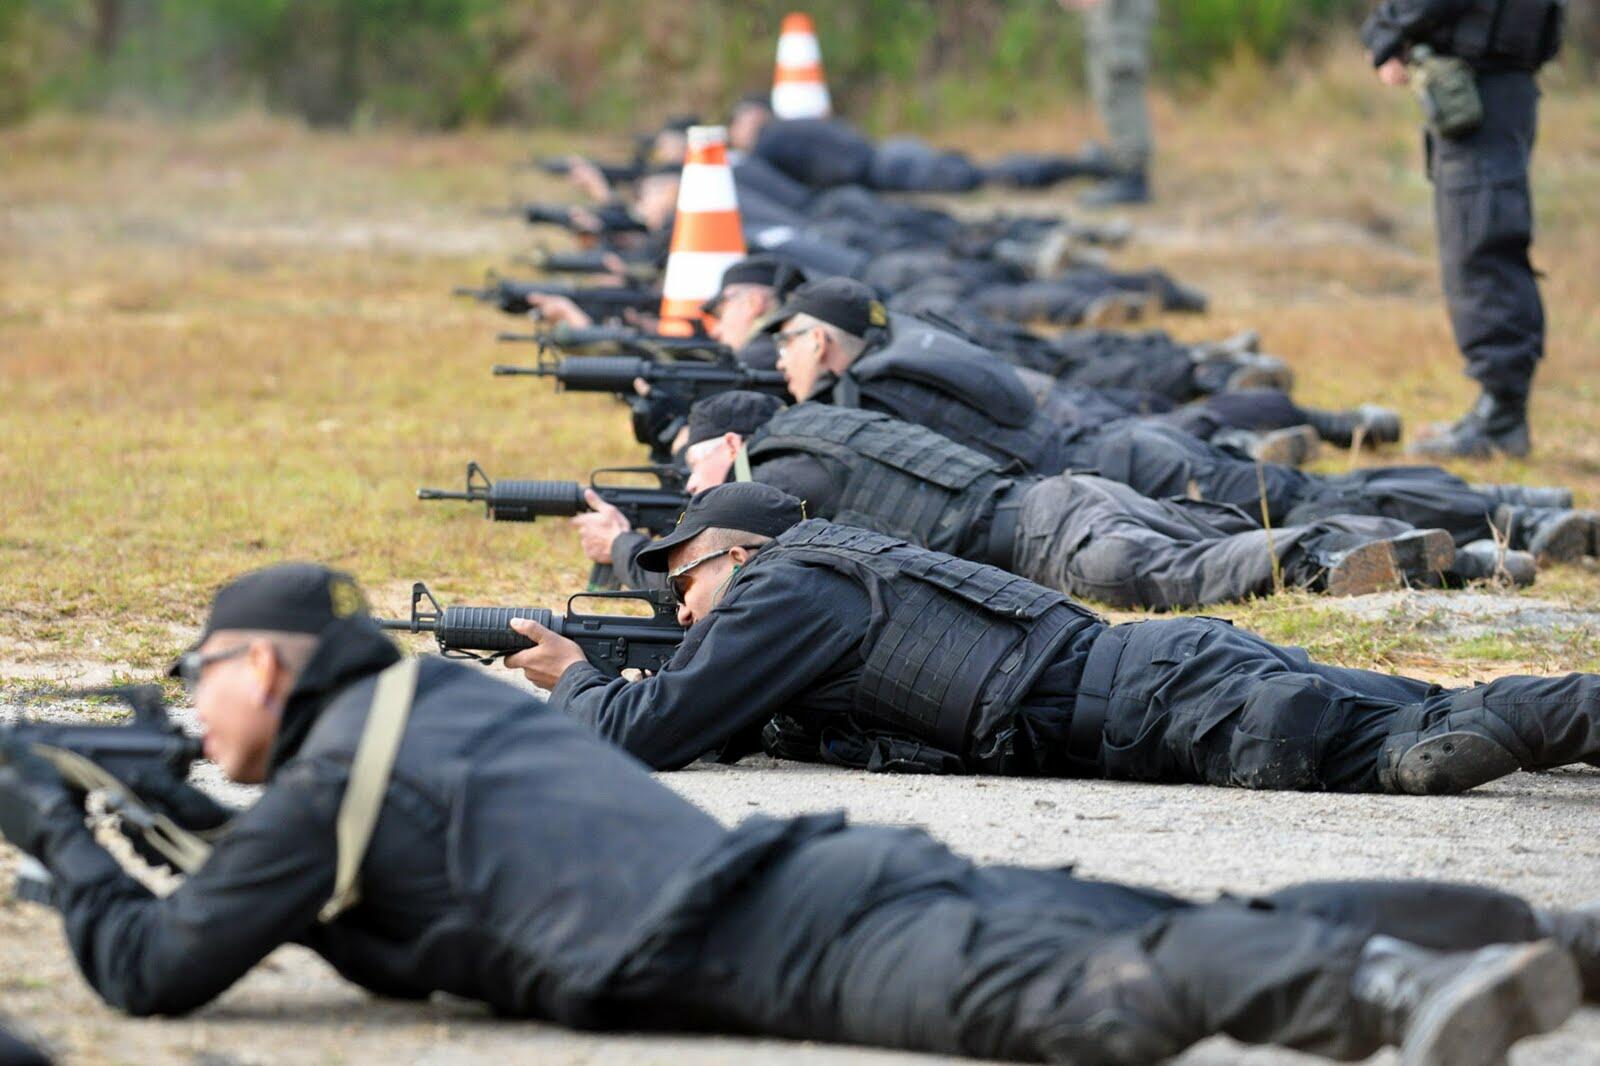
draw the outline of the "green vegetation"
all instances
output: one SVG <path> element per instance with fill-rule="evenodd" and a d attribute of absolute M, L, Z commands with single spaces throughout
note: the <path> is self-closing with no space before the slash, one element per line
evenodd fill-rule
<path fill-rule="evenodd" d="M 807 10 L 817 19 L 829 81 L 842 112 L 877 129 L 927 129 L 940 124 L 1005 120 L 1076 97 L 1082 86 L 1082 20 L 1050 0 L 809 0 L 674 0 L 650 5 L 608 0 L 247 0 L 0 0 L 0 124 L 42 110 L 211 115 L 260 106 L 325 126 L 395 122 L 434 129 L 499 122 L 621 130 L 679 111 L 721 114 L 733 98 L 768 86 L 778 23 L 789 10 Z M 1366 0 L 1188 0 L 1163 4 L 1156 46 L 1159 76 L 1177 88 L 1206 84 L 1221 66 L 1278 61 L 1296 51 L 1351 40 Z M 1591 16 L 1575 11 L 1575 37 L 1600 38 Z"/>

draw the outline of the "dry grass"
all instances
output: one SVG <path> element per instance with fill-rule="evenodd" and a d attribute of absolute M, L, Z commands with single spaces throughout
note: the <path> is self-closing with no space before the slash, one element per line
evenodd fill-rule
<path fill-rule="evenodd" d="M 493 527 L 476 513 L 413 501 L 418 484 L 455 485 L 468 458 L 499 476 L 579 477 L 596 465 L 639 461 L 620 408 L 600 398 L 553 397 L 542 383 L 491 379 L 498 314 L 446 294 L 530 243 L 514 223 L 476 218 L 474 206 L 560 190 L 506 167 L 551 138 L 503 134 L 326 136 L 260 118 L 190 129 L 52 120 L 0 135 L 0 678 L 22 665 L 94 661 L 144 671 L 171 653 L 200 618 L 210 589 L 236 571 L 284 558 L 320 558 L 357 571 L 382 607 L 400 610 L 410 581 L 425 577 L 446 600 L 548 602 L 580 587 L 586 568 L 563 524 Z M 1162 203 L 1139 217 L 1147 235 L 1127 260 L 1160 263 L 1212 291 L 1213 314 L 1163 324 L 1189 337 L 1254 326 L 1299 370 L 1305 400 L 1330 406 L 1372 399 L 1399 406 L 1414 423 L 1453 415 L 1470 400 L 1438 299 L 1426 186 L 1419 173 L 1411 100 L 1382 92 L 1350 55 L 1317 72 L 1240 69 L 1205 100 L 1160 103 Z M 1600 505 L 1600 435 L 1594 434 L 1600 323 L 1600 245 L 1587 230 L 1600 216 L 1600 98 L 1559 89 L 1548 95 L 1536 179 L 1552 336 L 1536 402 L 1539 451 L 1533 461 L 1462 468 L 1474 478 L 1569 484 Z M 1403 623 L 1352 628 L 1308 599 L 1241 606 L 1239 619 L 1348 663 L 1422 665 L 1446 652 Z M 1456 649 L 1488 670 L 1512 661 L 1548 668 L 1597 662 L 1593 641 L 1582 635 Z M 958 130 L 952 138 L 987 151 L 1076 142 L 1083 116 L 1063 113 L 1001 131 Z M 1574 603 L 1600 604 L 1600 581 L 1585 568 L 1551 572 L 1535 592 Z M 1006 205 L 1028 209 L 1067 202 L 1055 194 Z"/>

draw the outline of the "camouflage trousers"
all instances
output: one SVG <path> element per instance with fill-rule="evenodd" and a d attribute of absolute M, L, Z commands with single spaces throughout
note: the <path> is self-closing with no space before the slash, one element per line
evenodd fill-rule
<path fill-rule="evenodd" d="M 1154 148 L 1146 98 L 1150 69 L 1150 45 L 1157 14 L 1156 0 L 1102 0 L 1086 12 L 1086 56 L 1090 91 L 1108 134 L 1112 159 L 1121 169 L 1140 172 L 1147 166 Z"/>

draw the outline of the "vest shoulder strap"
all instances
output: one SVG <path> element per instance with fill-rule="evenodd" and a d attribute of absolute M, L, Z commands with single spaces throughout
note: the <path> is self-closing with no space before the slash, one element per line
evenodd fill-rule
<path fill-rule="evenodd" d="M 386 792 L 414 698 L 420 661 L 414 657 L 401 660 L 379 674 L 373 698 L 352 764 L 336 823 L 337 856 L 334 891 L 317 916 L 320 921 L 328 924 L 360 899 L 359 874 Z"/>

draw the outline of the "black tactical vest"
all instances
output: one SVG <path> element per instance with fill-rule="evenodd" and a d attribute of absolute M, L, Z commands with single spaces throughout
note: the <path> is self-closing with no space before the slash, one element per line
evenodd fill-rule
<path fill-rule="evenodd" d="M 1057 428 L 1037 410 L 1033 397 L 1005 360 L 959 337 L 916 318 L 890 313 L 891 334 L 882 346 L 859 357 L 833 388 L 833 403 L 843 407 L 871 407 L 924 427 L 1008 465 L 1048 473 L 1059 472 Z"/>
<path fill-rule="evenodd" d="M 752 465 L 787 454 L 799 453 L 833 459 L 846 469 L 837 513 L 818 516 L 840 523 L 875 530 L 921 547 L 953 554 L 965 554 L 973 527 L 992 510 L 995 499 L 1012 483 L 992 459 L 919 426 L 901 422 L 881 413 L 810 403 L 792 407 L 776 415 L 747 449 Z"/>
<path fill-rule="evenodd" d="M 854 700 L 859 716 L 964 757 L 992 757 L 983 746 L 1010 733 L 1006 727 L 1027 693 L 1060 649 L 1076 637 L 1103 624 L 1097 616 L 1056 592 L 996 568 L 921 549 L 876 532 L 810 519 L 790 529 L 764 548 L 734 581 L 745 580 L 781 559 L 828 568 L 864 586 L 875 612 L 860 650 L 865 666 Z"/>
<path fill-rule="evenodd" d="M 1566 5 L 1565 0 L 1470 0 L 1464 11 L 1451 23 L 1435 31 L 1427 41 L 1439 51 L 1462 58 L 1480 68 L 1505 68 L 1535 70 L 1553 58 L 1560 49 Z"/>

